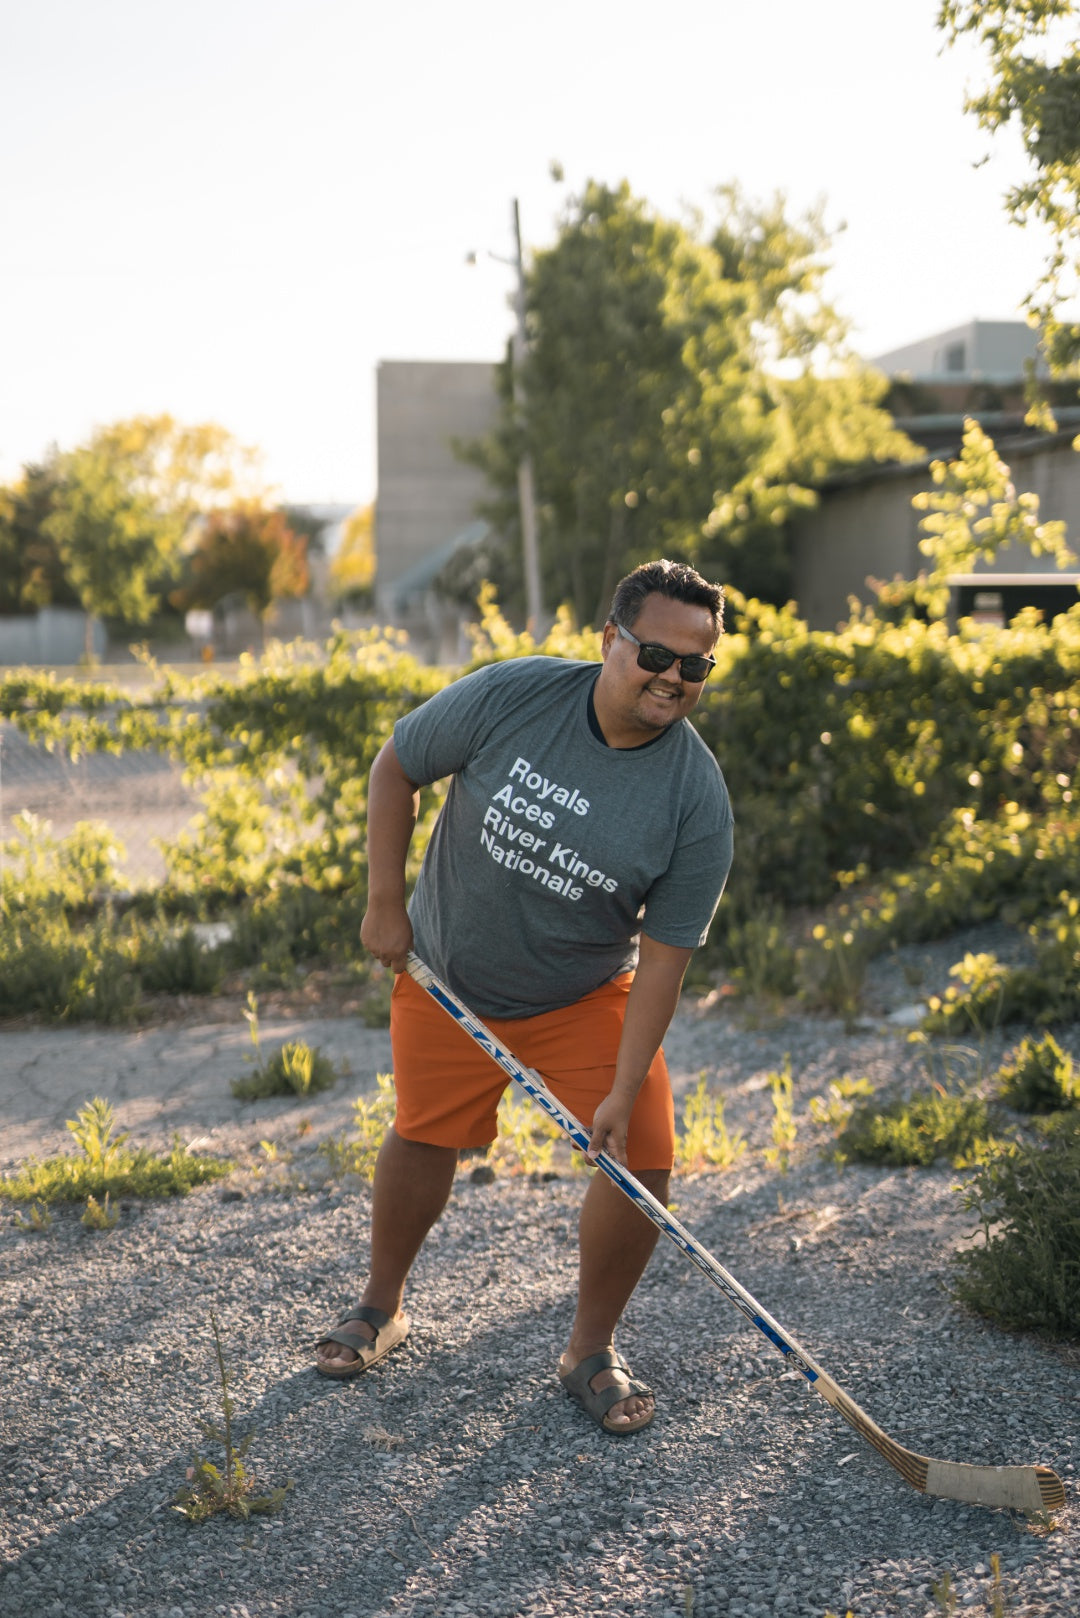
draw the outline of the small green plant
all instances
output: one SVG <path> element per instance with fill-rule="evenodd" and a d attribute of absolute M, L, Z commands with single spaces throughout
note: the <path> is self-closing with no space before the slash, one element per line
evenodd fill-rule
<path fill-rule="evenodd" d="M 729 1168 L 746 1152 L 746 1141 L 742 1135 L 730 1132 L 724 1118 L 724 1099 L 709 1092 L 703 1072 L 695 1089 L 687 1098 L 682 1113 L 682 1130 L 676 1135 L 676 1169 L 682 1172 L 697 1172 L 709 1168 Z"/>
<path fill-rule="evenodd" d="M 74 1120 L 67 1120 L 66 1125 L 91 1167 L 104 1177 L 121 1157 L 124 1143 L 129 1139 L 129 1131 L 114 1136 L 115 1115 L 113 1107 L 103 1097 L 94 1097 L 78 1111 Z"/>
<path fill-rule="evenodd" d="M 963 1208 L 977 1217 L 976 1242 L 956 1255 L 958 1276 L 953 1289 L 957 1298 L 975 1311 L 1011 1328 L 1032 1329 L 1054 1336 L 1075 1337 L 1080 1331 L 1080 1121 L 1074 1111 L 1045 1121 L 1038 1140 L 1015 1143 L 998 1151 L 979 1167 L 963 1191 Z"/>
<path fill-rule="evenodd" d="M 88 1196 L 86 1208 L 80 1222 L 88 1229 L 100 1231 L 109 1231 L 115 1228 L 119 1220 L 119 1212 L 110 1206 L 110 1195 L 106 1192 L 103 1205 L 92 1194 Z"/>
<path fill-rule="evenodd" d="M 855 1101 L 860 1098 L 867 1098 L 873 1094 L 873 1085 L 868 1078 L 855 1078 L 846 1075 L 830 1082 L 824 1096 L 810 1098 L 809 1111 L 814 1123 L 827 1126 L 837 1133 L 844 1128 L 854 1109 Z"/>
<path fill-rule="evenodd" d="M 501 1099 L 498 1111 L 498 1134 L 491 1153 L 493 1165 L 504 1168 L 511 1174 L 525 1175 L 534 1174 L 540 1175 L 553 1172 L 554 1148 L 562 1133 L 545 1112 L 527 1097 L 519 1099 L 509 1090 Z"/>
<path fill-rule="evenodd" d="M 38 1197 L 45 1204 L 112 1195 L 163 1196 L 187 1194 L 194 1186 L 225 1177 L 234 1167 L 232 1160 L 195 1157 L 176 1138 L 168 1154 L 156 1154 L 144 1149 L 132 1150 L 127 1147 L 129 1133 L 113 1134 L 115 1118 L 112 1106 L 100 1096 L 89 1101 L 67 1125 L 80 1148 L 81 1155 L 28 1160 L 11 1175 L 0 1177 L 0 1198 L 22 1203 Z"/>
<path fill-rule="evenodd" d="M 799 962 L 803 985 L 803 997 L 812 1009 L 820 1009 L 851 1022 L 858 1014 L 859 1000 L 871 951 L 856 924 L 848 919 L 849 906 L 843 904 L 835 918 L 815 926 L 812 931 L 812 943 L 801 950 Z"/>
<path fill-rule="evenodd" d="M 1076 1073 L 1071 1057 L 1066 1054 L 1048 1031 L 1039 1041 L 1025 1036 L 997 1072 L 997 1090 L 1001 1100 L 1016 1110 L 1028 1114 L 1052 1113 L 1080 1106 L 1080 1076 Z"/>
<path fill-rule="evenodd" d="M 782 907 L 775 901 L 765 901 L 742 921 L 729 924 L 724 943 L 724 960 L 735 980 L 745 992 L 753 996 L 785 997 L 794 993 L 796 986 L 796 953 L 788 941 Z"/>
<path fill-rule="evenodd" d="M 186 1482 L 173 1497 L 173 1506 L 192 1523 L 200 1523 L 221 1511 L 245 1520 L 255 1514 L 269 1514 L 279 1509 L 293 1484 L 292 1480 L 264 1495 L 255 1495 L 256 1479 L 243 1462 L 255 1434 L 249 1433 L 237 1443 L 233 1437 L 234 1401 L 230 1392 L 230 1380 L 223 1353 L 216 1315 L 211 1311 L 210 1319 L 221 1392 L 224 1422 L 222 1428 L 205 1421 L 200 1423 L 205 1437 L 223 1445 L 224 1465 L 221 1469 L 196 1451 L 193 1455 Z"/>
<path fill-rule="evenodd" d="M 931 1582 L 931 1589 L 934 1600 L 944 1618 L 953 1618 L 957 1610 L 957 1596 L 951 1572 L 946 1570 L 939 1580 Z"/>
<path fill-rule="evenodd" d="M 373 1179 L 377 1156 L 387 1129 L 393 1121 L 396 1109 L 393 1075 L 382 1073 L 376 1076 L 377 1090 L 371 1097 L 360 1096 L 353 1104 L 355 1133 L 354 1138 L 332 1138 L 319 1144 L 318 1151 L 325 1156 L 333 1172 L 355 1174 L 369 1181 Z"/>
<path fill-rule="evenodd" d="M 778 1168 L 781 1174 L 786 1174 L 790 1165 L 791 1154 L 796 1144 L 797 1130 L 793 1107 L 793 1086 L 790 1055 L 785 1057 L 783 1068 L 768 1075 L 768 1079 L 773 1107 L 773 1116 L 771 1130 L 773 1145 L 765 1150 L 765 1157 L 770 1166 Z"/>
<path fill-rule="evenodd" d="M 14 1214 L 13 1221 L 15 1228 L 24 1231 L 42 1233 L 48 1231 L 52 1224 L 52 1217 L 46 1205 L 41 1200 L 33 1202 L 25 1219 L 19 1211 Z"/>
<path fill-rule="evenodd" d="M 282 1095 L 304 1098 L 332 1087 L 337 1082 L 337 1073 L 333 1065 L 318 1047 L 312 1048 L 302 1041 L 285 1042 L 267 1062 L 262 1057 L 258 1016 L 258 1002 L 254 992 L 249 991 L 246 1007 L 243 1014 L 249 1025 L 255 1068 L 251 1077 L 232 1080 L 231 1091 L 238 1099 L 253 1100 Z"/>
<path fill-rule="evenodd" d="M 1005 1618 L 1006 1610 L 1005 1595 L 1001 1575 L 1001 1561 L 999 1553 L 991 1553 L 990 1562 L 992 1582 L 991 1601 L 991 1618 Z"/>
<path fill-rule="evenodd" d="M 1006 1006 L 1006 992 L 1009 970 L 995 954 L 988 952 L 968 953 L 950 969 L 950 976 L 957 979 L 957 983 L 948 985 L 944 995 L 929 998 L 929 1011 L 923 1026 L 930 1033 L 944 1033 L 959 1029 L 980 1032 L 997 1027 L 1003 1019 Z"/>
<path fill-rule="evenodd" d="M 927 1167 L 942 1157 L 960 1169 L 986 1160 L 996 1147 L 987 1104 L 976 1095 L 953 1095 L 937 1087 L 894 1102 L 879 1109 L 868 1105 L 856 1107 L 837 1139 L 837 1155 L 842 1159 L 902 1166 L 913 1165 Z"/>

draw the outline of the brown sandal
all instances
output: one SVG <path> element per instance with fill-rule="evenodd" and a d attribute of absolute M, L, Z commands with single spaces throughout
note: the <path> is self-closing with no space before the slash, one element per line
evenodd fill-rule
<path fill-rule="evenodd" d="M 568 1396 L 608 1433 L 621 1436 L 640 1431 L 654 1420 L 655 1408 L 629 1422 L 616 1424 L 609 1421 L 608 1414 L 612 1406 L 633 1396 L 653 1398 L 653 1392 L 647 1385 L 631 1377 L 628 1364 L 612 1349 L 607 1349 L 584 1359 L 570 1372 L 559 1371 L 560 1379 Z M 590 1387 L 591 1379 L 606 1368 L 616 1372 L 618 1380 L 612 1385 L 597 1392 Z"/>
<path fill-rule="evenodd" d="M 316 1358 L 315 1368 L 318 1373 L 332 1379 L 345 1380 L 359 1375 L 406 1339 L 409 1329 L 408 1317 L 397 1319 L 372 1306 L 356 1305 L 340 1318 L 335 1328 L 322 1335 L 315 1344 L 316 1348 L 332 1343 L 340 1344 L 357 1354 L 357 1360 L 341 1365 L 329 1365 Z M 375 1329 L 375 1340 L 355 1331 L 341 1330 L 351 1321 L 363 1321 Z"/>

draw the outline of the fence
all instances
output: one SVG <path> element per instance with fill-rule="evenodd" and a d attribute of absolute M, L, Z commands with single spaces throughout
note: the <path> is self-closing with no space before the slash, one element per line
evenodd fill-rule
<path fill-rule="evenodd" d="M 50 824 L 53 836 L 63 838 L 80 821 L 102 822 L 124 846 L 118 874 L 132 887 L 155 886 L 165 877 L 165 863 L 157 842 L 172 840 L 189 821 L 199 802 L 183 781 L 180 768 L 155 750 L 126 750 L 120 755 L 93 753 L 74 758 L 61 746 L 51 751 L 30 741 L 11 722 L 0 722 L 0 845 L 13 836 L 14 817 L 27 812 Z"/>

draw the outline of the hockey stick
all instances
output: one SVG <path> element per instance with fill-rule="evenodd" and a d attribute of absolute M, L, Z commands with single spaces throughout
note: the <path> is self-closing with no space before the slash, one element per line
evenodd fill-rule
<path fill-rule="evenodd" d="M 906 1449 L 886 1434 L 828 1375 L 813 1359 L 626 1168 L 604 1151 L 595 1160 L 599 1168 L 711 1280 L 728 1299 L 803 1375 L 822 1397 L 916 1490 L 943 1498 L 1036 1514 L 1060 1510 L 1065 1502 L 1064 1486 L 1056 1473 L 1046 1466 L 983 1466 L 935 1460 Z M 521 1064 L 508 1049 L 438 978 L 413 952 L 408 957 L 408 973 L 584 1152 L 590 1144 L 590 1134 L 558 1101 L 537 1073 Z"/>

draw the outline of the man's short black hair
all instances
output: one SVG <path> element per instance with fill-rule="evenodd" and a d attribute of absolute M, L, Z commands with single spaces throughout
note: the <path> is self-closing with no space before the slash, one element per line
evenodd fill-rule
<path fill-rule="evenodd" d="M 631 630 L 648 596 L 655 594 L 692 605 L 705 607 L 711 614 L 717 637 L 724 632 L 724 588 L 708 582 L 688 564 L 660 559 L 639 566 L 621 580 L 614 593 L 609 616 L 609 620 Z"/>

